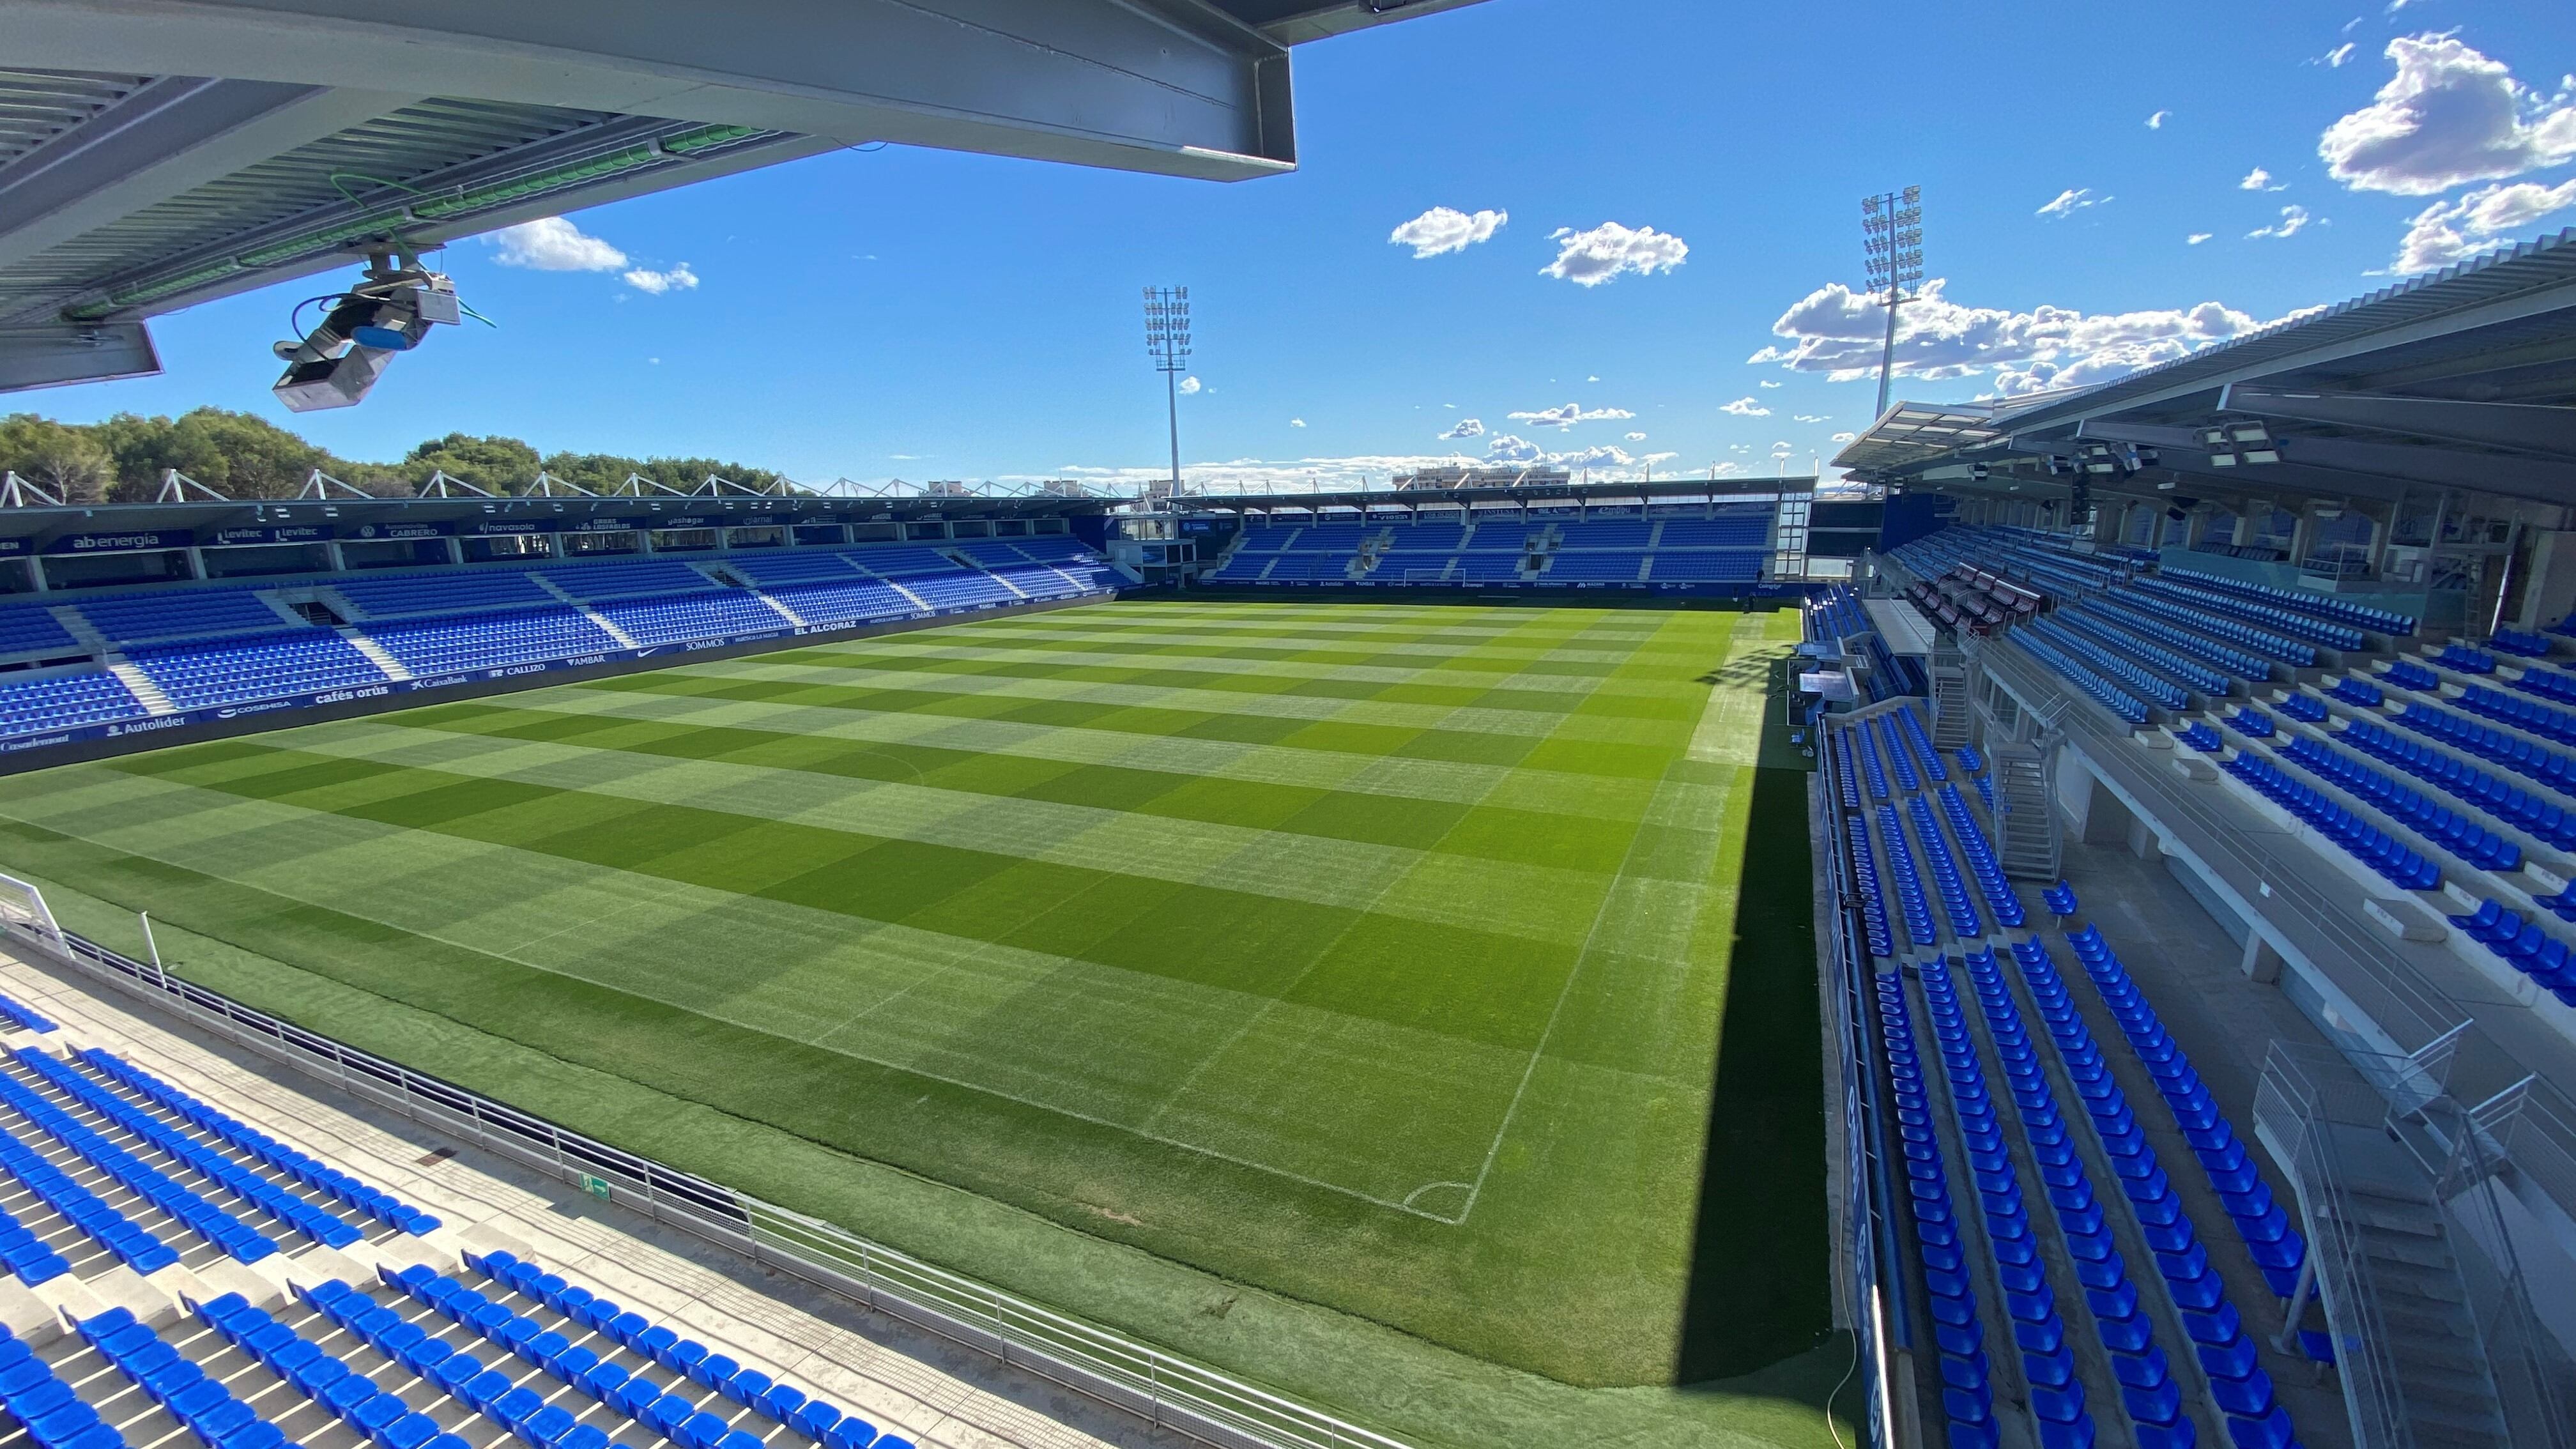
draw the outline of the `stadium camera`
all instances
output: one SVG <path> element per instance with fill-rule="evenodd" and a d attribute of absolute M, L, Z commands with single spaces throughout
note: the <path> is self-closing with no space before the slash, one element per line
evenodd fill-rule
<path fill-rule="evenodd" d="M 360 283 L 349 290 L 323 299 L 333 304 L 323 320 L 300 340 L 282 340 L 273 349 L 289 366 L 271 390 L 286 408 L 296 412 L 351 406 L 365 398 L 395 356 L 418 346 L 433 325 L 458 323 L 462 310 L 450 277 L 420 267 L 414 256 L 373 255 Z"/>

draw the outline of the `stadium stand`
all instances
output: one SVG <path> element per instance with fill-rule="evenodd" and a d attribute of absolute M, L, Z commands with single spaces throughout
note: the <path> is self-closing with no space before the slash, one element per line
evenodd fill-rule
<path fill-rule="evenodd" d="M 1693 504 L 1687 512 L 1561 517 L 1516 509 L 1463 514 L 1456 520 L 1323 521 L 1295 524 L 1248 520 L 1208 582 L 1222 584 L 1350 583 L 1481 587 L 1682 589 L 1732 592 L 1762 582 L 1772 555 L 1774 502 Z"/>
<path fill-rule="evenodd" d="M 17 1034 L 0 1063 L 0 1267 L 0 1410 L 37 1449 L 135 1449 L 192 1440 L 203 1449 L 283 1449 L 289 1445 L 371 1445 L 378 1449 L 651 1449 L 911 1449 L 917 1443 L 1032 1444 L 1023 1375 L 928 1351 L 937 1340 L 881 1325 L 864 1356 L 834 1319 L 862 1311 L 811 1294 L 775 1299 L 669 1250 L 669 1232 L 644 1220 L 572 1219 L 500 1164 L 370 1124 L 135 1017 L 93 988 L 10 961 L 0 965 L 0 1015 Z M 1100 1445 L 1074 1422 L 1043 1422 L 1045 1444 Z M 366 1165 L 354 1173 L 330 1161 L 348 1151 Z M 72 1026 L 38 1011 L 32 991 Z"/>
<path fill-rule="evenodd" d="M 0 611 L 0 651 L 48 655 L 47 667 L 0 684 L 0 745 L 186 714 L 432 681 L 645 649 L 772 635 L 801 628 L 837 629 L 1113 593 L 1126 583 L 1094 550 L 1067 535 L 957 541 L 953 550 L 915 543 L 817 547 L 697 558 L 443 568 L 395 575 L 326 575 L 258 587 L 164 588 L 83 598 L 69 605 Z M 57 613 L 72 613 L 95 638 L 85 644 Z M 726 570 L 745 586 L 731 587 L 709 571 Z"/>

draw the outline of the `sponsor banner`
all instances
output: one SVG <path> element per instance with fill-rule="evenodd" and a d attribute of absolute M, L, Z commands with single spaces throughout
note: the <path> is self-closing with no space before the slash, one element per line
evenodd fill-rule
<path fill-rule="evenodd" d="M 15 556 L 22 556 L 32 552 L 32 540 L 25 537 L 0 538 L 0 557 Z"/>
<path fill-rule="evenodd" d="M 363 523 L 349 528 L 342 536 L 352 539 L 400 541 L 444 537 L 455 532 L 453 523 L 441 521 L 409 521 L 409 522 Z"/>
<path fill-rule="evenodd" d="M 734 521 L 720 517 L 698 516 L 683 516 L 649 520 L 649 527 L 659 530 L 709 529 L 727 526 Z"/>
<path fill-rule="evenodd" d="M 473 532 L 482 535 L 528 535 L 558 532 L 560 520 L 552 518 L 536 519 L 487 519 L 475 521 Z"/>
<path fill-rule="evenodd" d="M 204 540 L 205 546 L 231 546 L 308 543 L 328 540 L 334 537 L 334 530 L 329 524 L 238 527 L 216 530 Z"/>
<path fill-rule="evenodd" d="M 44 551 L 49 554 L 85 554 L 186 548 L 194 543 L 192 530 L 165 529 L 111 533 L 81 533 L 62 536 L 47 544 Z"/>
<path fill-rule="evenodd" d="M 653 520 L 617 517 L 592 517 L 588 518 L 563 520 L 561 526 L 562 532 L 630 532 L 638 529 L 656 526 Z"/>

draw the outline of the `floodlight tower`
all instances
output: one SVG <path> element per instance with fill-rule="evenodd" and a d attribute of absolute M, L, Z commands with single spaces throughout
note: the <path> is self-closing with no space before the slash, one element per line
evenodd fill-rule
<path fill-rule="evenodd" d="M 1171 493 L 1177 498 L 1181 488 L 1177 426 L 1177 383 L 1191 356 L 1191 334 L 1187 287 L 1147 288 L 1143 291 L 1147 348 L 1156 368 L 1166 377 L 1171 449 Z"/>
<path fill-rule="evenodd" d="M 1877 413 L 1883 417 L 1889 405 L 1897 306 L 1920 297 L 1923 274 L 1920 186 L 1908 186 L 1901 191 L 1867 196 L 1862 201 L 1865 259 L 1871 297 L 1882 301 L 1888 314 Z"/>

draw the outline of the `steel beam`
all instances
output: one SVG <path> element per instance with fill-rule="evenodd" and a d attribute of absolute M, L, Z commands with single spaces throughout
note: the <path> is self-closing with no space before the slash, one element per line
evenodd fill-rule
<path fill-rule="evenodd" d="M 1275 40 L 1201 0 L 744 0 L 713 6 L 676 0 L 419 0 L 399 8 L 358 0 L 0 0 L 11 65 L 148 74 L 205 74 L 289 84 L 382 89 L 749 126 L 855 141 L 875 140 L 1212 179 L 1244 179 L 1292 169 L 1296 162 L 1287 53 Z"/>
<path fill-rule="evenodd" d="M 148 329 L 141 321 L 94 324 L 58 324 L 0 327 L 0 392 L 155 374 L 162 370 Z"/>
<path fill-rule="evenodd" d="M 192 76 L 163 76 L 0 168 L 0 268 L 287 151 L 395 110 L 419 97 L 372 90 L 332 89 L 275 82 L 218 80 Z"/>
<path fill-rule="evenodd" d="M 2283 418 L 2551 454 L 2576 461 L 2576 409 L 2505 403 L 2445 400 L 2381 395 L 2289 392 L 2238 385 L 2222 390 L 2218 410 L 2270 418 Z"/>

